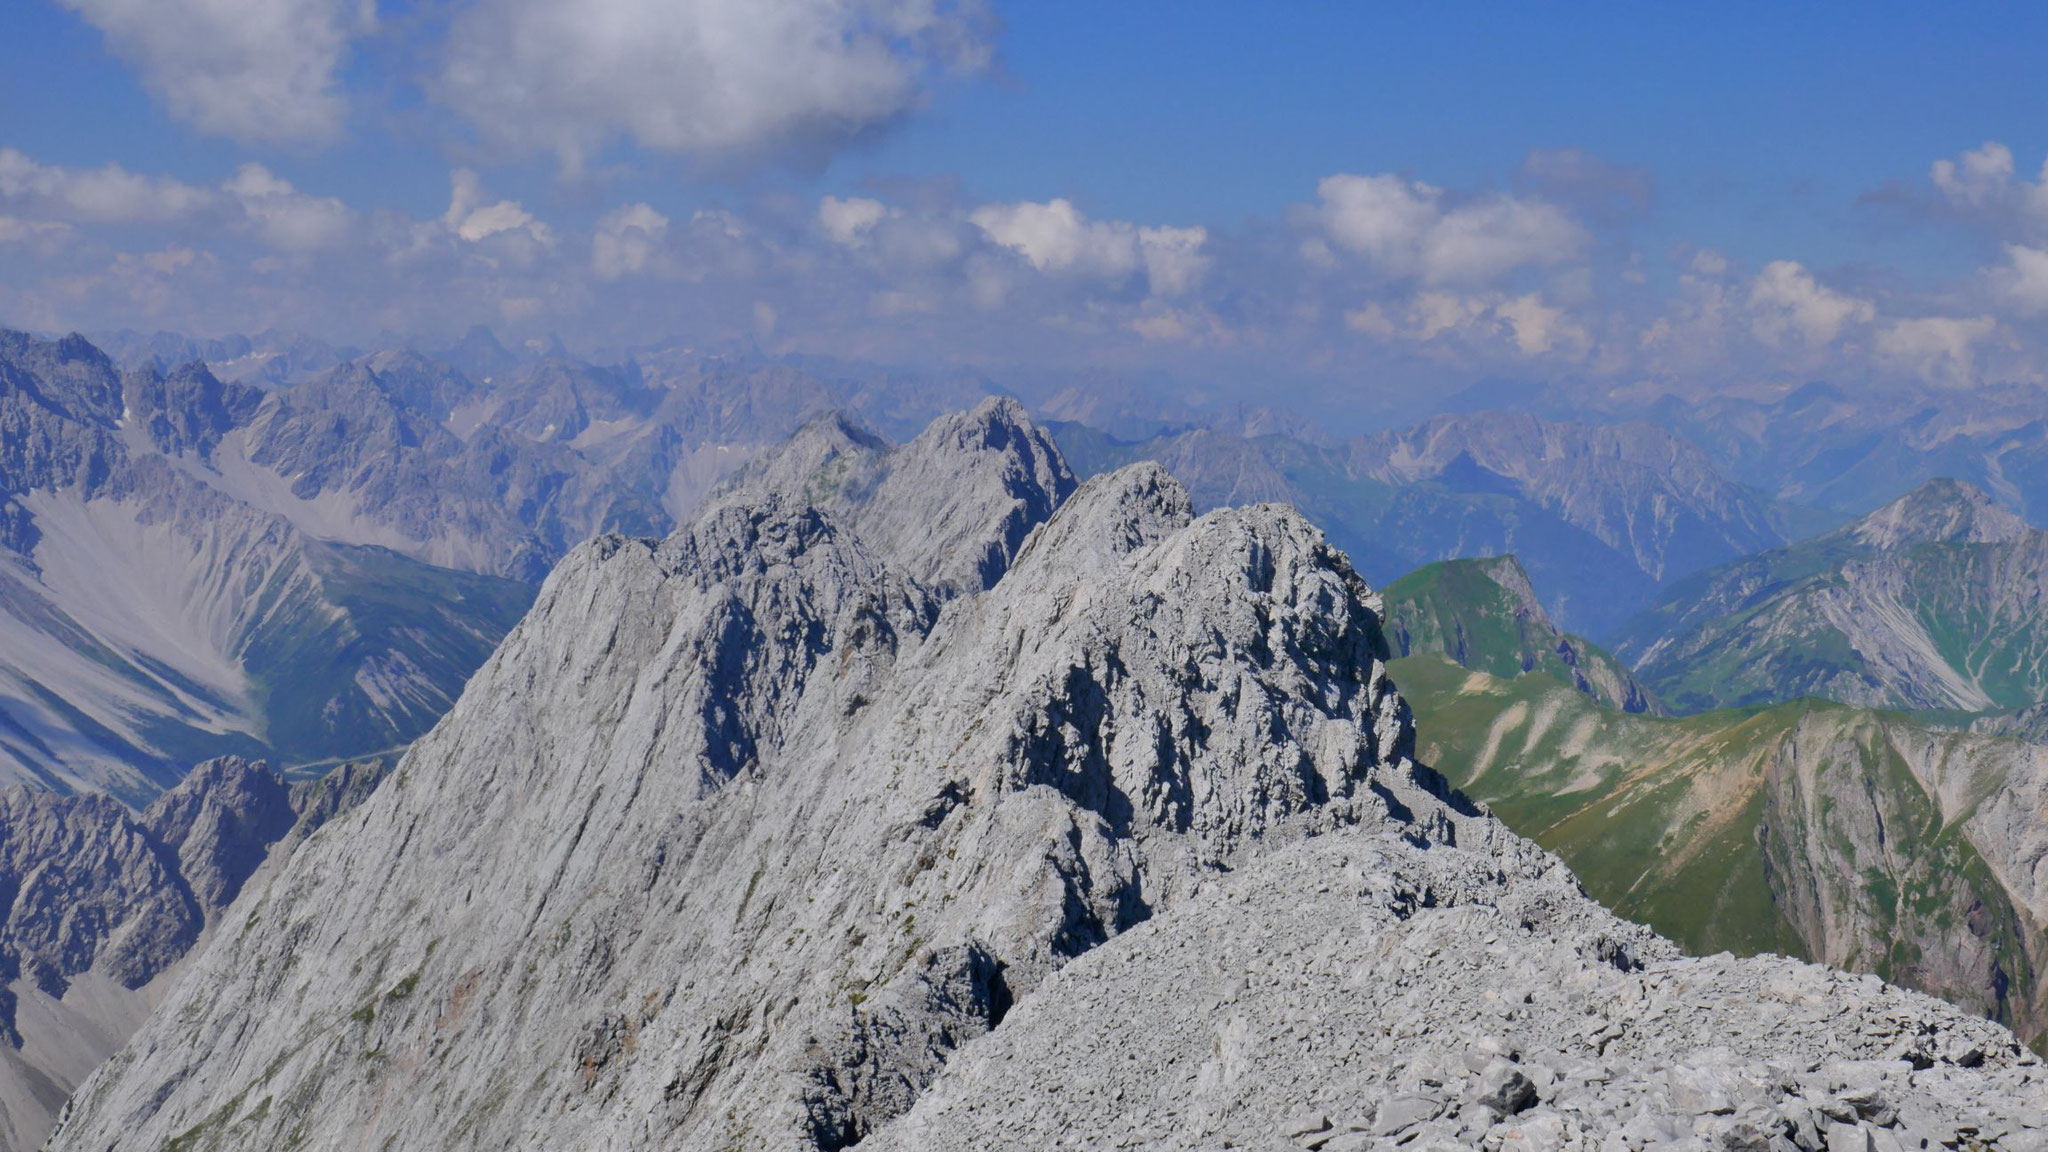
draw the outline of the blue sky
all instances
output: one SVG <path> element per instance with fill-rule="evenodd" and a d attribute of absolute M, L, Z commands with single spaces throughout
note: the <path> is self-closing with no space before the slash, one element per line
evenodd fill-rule
<path fill-rule="evenodd" d="M 233 26 L 211 27 L 201 0 L 20 0 L 0 7 L 0 161 L 0 320 L 37 327 L 299 328 L 357 341 L 387 330 L 424 339 L 474 323 L 598 344 L 748 338 L 774 350 L 1119 368 L 1264 365 L 1281 376 L 1376 370 L 1411 378 L 1509 373 L 1642 379 L 1909 377 L 1952 384 L 2034 377 L 2048 290 L 2048 121 L 2040 114 L 2048 13 L 2037 6 L 1811 5 L 1478 5 L 917 3 L 912 0 L 464 0 L 251 0 Z M 118 205 L 87 178 L 111 165 L 126 179 Z"/>

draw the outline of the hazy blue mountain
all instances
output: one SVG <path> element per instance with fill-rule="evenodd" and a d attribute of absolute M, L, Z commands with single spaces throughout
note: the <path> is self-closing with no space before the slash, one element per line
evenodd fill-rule
<path fill-rule="evenodd" d="M 438 568 L 384 549 L 330 540 L 218 487 L 205 464 L 275 397 L 217 379 L 202 365 L 123 372 L 82 338 L 51 342 L 6 333 L 0 339 L 0 518 L 7 527 L 0 577 L 0 777 L 63 790 L 94 786 L 139 804 L 174 782 L 191 763 L 219 753 L 268 754 L 293 763 L 371 753 L 405 743 L 432 724 L 532 598 L 531 587 L 511 580 Z"/>
<path fill-rule="evenodd" d="M 1438 417 L 1411 428 L 1359 437 L 1332 447 L 1277 433 L 1249 437 L 1203 428 L 1129 443 L 1077 424 L 1054 425 L 1055 435 L 1078 473 L 1087 475 L 1136 459 L 1156 459 L 1184 480 L 1202 508 L 1280 500 L 1300 507 L 1348 551 L 1367 577 L 1384 583 L 1432 560 L 1513 552 L 1546 595 L 1545 608 L 1562 626 L 1599 637 L 1654 600 L 1661 586 L 1692 571 L 1781 544 L 1809 526 L 1802 513 L 1725 479 L 1697 448 L 1651 424 L 1601 425 L 1549 422 L 1521 413 L 1493 412 Z"/>

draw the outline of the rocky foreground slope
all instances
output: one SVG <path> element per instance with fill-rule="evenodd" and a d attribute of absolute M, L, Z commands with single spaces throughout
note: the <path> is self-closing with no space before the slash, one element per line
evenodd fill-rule
<path fill-rule="evenodd" d="M 1379 1136 L 1547 1147 L 1572 1136 L 1659 1139 L 1703 1133 L 1732 1148 L 1991 1138 L 2024 1146 L 2048 1119 L 2048 1081 L 2007 1031 L 1927 999 L 1787 961 L 1692 960 L 1587 901 L 1558 861 L 1452 794 L 1412 758 L 1408 712 L 1387 676 L 1378 599 L 1299 515 L 1270 505 L 1193 517 L 1186 492 L 1154 465 L 1092 479 L 1067 498 L 984 483 L 904 486 L 875 521 L 985 526 L 958 537 L 962 555 L 999 558 L 986 591 L 934 592 L 834 516 L 775 488 L 736 493 L 663 542 L 603 538 L 573 552 L 452 711 L 366 804 L 303 845 L 268 887 L 240 903 L 144 1029 L 76 1094 L 51 1148 L 331 1148 L 1361 1147 Z M 1043 442 L 1012 411 L 992 406 L 889 463 L 899 474 L 1036 476 L 1016 455 Z M 997 541 L 1019 511 L 1057 505 L 1011 552 Z"/>

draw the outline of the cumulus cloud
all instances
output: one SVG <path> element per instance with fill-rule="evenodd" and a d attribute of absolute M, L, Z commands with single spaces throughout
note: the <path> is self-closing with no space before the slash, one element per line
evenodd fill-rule
<path fill-rule="evenodd" d="M 217 188 L 197 186 L 171 178 L 134 174 L 114 164 L 95 168 L 73 168 L 42 164 L 13 149 L 0 149 L 0 202 L 48 225 L 91 224 L 132 225 L 181 223 L 207 216 L 217 224 L 242 228 L 270 247 L 287 251 L 308 251 L 333 245 L 347 236 L 357 217 L 341 200 L 304 194 L 259 164 L 245 164 Z"/>
<path fill-rule="evenodd" d="M 1775 347 L 1797 343 L 1813 349 L 1830 345 L 1849 323 L 1871 323 L 1877 311 L 1871 302 L 1837 293 L 1818 283 L 1808 270 L 1795 261 L 1781 260 L 1768 264 L 1751 283 L 1748 299 L 1752 332 L 1762 341 Z"/>
<path fill-rule="evenodd" d="M 373 0 L 58 0 L 105 33 L 111 51 L 138 67 L 146 86 L 177 116 L 206 131 L 249 141 L 285 142 L 325 140 L 337 134 L 345 118 L 346 106 L 336 87 L 336 73 L 352 39 L 375 26 Z"/>
<path fill-rule="evenodd" d="M 2016 177 L 2015 160 L 2010 148 L 1993 140 L 1964 153 L 1957 160 L 1941 159 L 1932 164 L 1930 176 L 1937 191 L 1952 207 L 1979 213 L 2019 212 L 2048 221 L 2048 162 L 2043 163 L 2038 179 L 2031 181 Z"/>
<path fill-rule="evenodd" d="M 311 251 L 333 246 L 347 237 L 354 225 L 355 215 L 341 200 L 304 194 L 259 164 L 245 164 L 222 187 L 238 203 L 264 244 L 286 251 Z"/>
<path fill-rule="evenodd" d="M 971 212 L 970 219 L 991 242 L 1018 253 L 1038 271 L 1055 274 L 1074 273 L 1115 280 L 1128 278 L 1142 270 L 1153 293 L 1164 296 L 1186 293 L 1198 283 L 1208 267 L 1204 247 L 1209 236 L 1204 228 L 1141 227 L 1125 221 L 1091 221 L 1065 198 L 1043 203 L 1027 202 L 985 205 Z"/>
<path fill-rule="evenodd" d="M 90 170 L 41 164 L 13 148 L 0 148 L 0 200 L 47 219 L 80 223 L 163 223 L 185 218 L 207 207 L 214 199 L 213 191 L 169 178 L 138 175 L 112 164 Z"/>
<path fill-rule="evenodd" d="M 592 240 L 592 271 L 602 280 L 614 280 L 646 269 L 658 253 L 668 230 L 670 220 L 644 202 L 616 208 L 599 219 Z"/>
<path fill-rule="evenodd" d="M 486 204 L 479 177 L 470 169 L 457 169 L 451 175 L 451 198 L 442 222 L 461 239 L 473 243 L 501 234 L 519 233 L 543 245 L 552 241 L 551 230 L 515 201 L 500 200 Z"/>
<path fill-rule="evenodd" d="M 1893 321 L 1879 331 L 1875 345 L 1877 353 L 1895 366 L 1933 383 L 1960 386 L 1969 384 L 1974 378 L 1976 345 L 1996 329 L 1996 321 L 1988 317 L 1963 318 L 1941 317 L 1924 317 Z"/>
<path fill-rule="evenodd" d="M 1486 282 L 1523 267 L 1558 264 L 1578 257 L 1590 243 L 1586 231 L 1557 206 L 1542 201 L 1498 194 L 1462 204 L 1451 204 L 1442 189 L 1400 176 L 1339 174 L 1319 181 L 1317 216 L 1330 241 L 1392 277 L 1415 277 L 1429 284 Z M 1304 252 L 1312 261 L 1327 252 L 1310 249 Z"/>
<path fill-rule="evenodd" d="M 1574 359 L 1582 358 L 1593 346 L 1589 332 L 1563 309 L 1546 302 L 1540 294 L 1466 293 L 1432 289 L 1417 294 L 1412 301 L 1392 307 L 1376 301 L 1345 313 L 1346 328 L 1382 341 L 1402 341 L 1419 344 L 1494 346 L 1509 348 L 1523 357 L 1532 358 L 1555 354 Z"/>
<path fill-rule="evenodd" d="M 491 140 L 517 148 L 554 152 L 566 167 L 576 168 L 609 143 L 623 139 L 654 151 L 715 156 L 794 148 L 829 151 L 914 109 L 933 74 L 981 69 L 990 62 L 993 19 L 981 0 L 589 0 L 572 6 L 555 0 L 475 0 L 453 21 L 437 92 Z"/>
<path fill-rule="evenodd" d="M 2004 267 L 1993 271 L 1992 279 L 1998 295 L 2006 305 L 2019 314 L 2030 316 L 2048 312 L 2048 251 L 2016 244 L 2006 245 L 2008 262 Z"/>
<path fill-rule="evenodd" d="M 842 199 L 828 195 L 821 199 L 817 215 L 818 223 L 828 237 L 838 244 L 850 247 L 863 243 L 872 231 L 889 213 L 889 209 L 879 200 L 856 197 Z"/>

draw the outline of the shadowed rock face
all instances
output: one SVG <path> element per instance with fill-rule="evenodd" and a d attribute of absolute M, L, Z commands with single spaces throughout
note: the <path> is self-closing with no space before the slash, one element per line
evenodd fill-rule
<path fill-rule="evenodd" d="M 331 780 L 288 786 L 261 764 L 228 757 L 201 765 L 139 816 L 103 793 L 66 796 L 17 786 L 0 792 L 0 897 L 6 904 L 0 928 L 0 1077 L 0 1148 L 37 1147 L 65 1093 L 139 1023 L 159 978 L 170 972 L 267 862 L 362 796 L 383 770 L 376 762 L 343 766 Z M 79 982 L 92 988 L 83 998 L 72 993 Z"/>
<path fill-rule="evenodd" d="M 663 542 L 603 538 L 573 552 L 453 710 L 364 805 L 295 852 L 257 902 L 227 919 L 145 1028 L 78 1092 L 52 1148 L 317 1146 L 840 1149 L 859 1142 L 1046 1147 L 1058 1121 L 1087 1146 L 1136 1118 L 1174 1145 L 1195 1117 L 1243 1103 L 1232 1128 L 1284 1139 L 1291 1084 L 1359 1090 L 1346 1115 L 1401 1131 L 1428 1118 L 1385 1076 L 1326 1077 L 1311 1066 L 1359 1048 L 1312 1025 L 1330 997 L 1349 998 L 1379 1058 L 1413 1064 L 1487 1007 L 1516 1020 L 1524 970 L 1541 994 L 1581 989 L 1626 1022 L 1639 968 L 1657 966 L 1636 1041 L 1614 1047 L 1619 1084 L 1707 1032 L 1735 1046 L 1701 1062 L 1748 1077 L 1768 1058 L 1769 1017 L 1757 989 L 1830 978 L 1796 964 L 1702 965 L 1586 902 L 1559 863 L 1456 796 L 1412 760 L 1409 713 L 1387 677 L 1379 600 L 1300 515 L 1271 505 L 1194 517 L 1186 491 L 1154 465 L 1098 476 L 1041 518 L 1011 483 L 887 483 L 824 512 L 780 482 L 733 494 Z M 2017 1091 L 2019 1048 L 1997 1027 L 1874 985 L 1845 988 L 1829 1019 L 1895 1022 L 1893 1048 L 1865 1038 L 1843 1051 L 1990 1067 L 1962 1090 Z M 963 476 L 1057 476 L 1024 460 L 1030 436 L 945 435 Z M 958 567 L 860 524 L 947 526 Z M 1524 1084 L 1487 1063 L 1489 1099 L 1534 1110 Z M 1566 1046 L 1558 1018 L 1531 1013 L 1515 1044 Z M 1524 1075 L 1539 1101 L 1555 1095 L 1551 1060 Z M 1000 1097 L 976 1089 L 999 1063 L 1015 1083 Z M 1909 1086 L 1909 1098 L 1953 1119 L 1939 1092 Z M 875 461 L 847 435 L 832 452 Z M 1093 1040 L 1126 1021 L 1130 1044 Z M 1030 530 L 1009 547 L 1018 505 Z"/>

